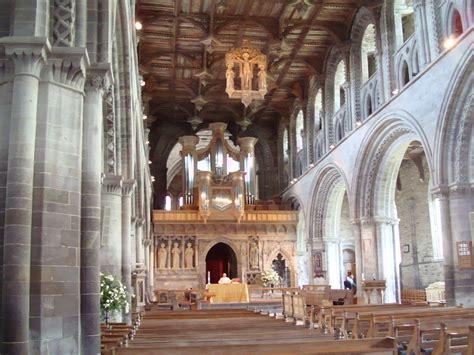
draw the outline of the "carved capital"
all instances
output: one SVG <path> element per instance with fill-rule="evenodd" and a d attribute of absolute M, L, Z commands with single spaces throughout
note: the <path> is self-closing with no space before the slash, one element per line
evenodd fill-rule
<path fill-rule="evenodd" d="M 122 176 L 118 175 L 107 175 L 103 178 L 102 185 L 102 192 L 105 193 L 112 194 L 121 195 L 122 187 L 122 183 L 123 181 Z"/>
<path fill-rule="evenodd" d="M 93 63 L 90 67 L 87 72 L 85 87 L 85 91 L 93 91 L 102 94 L 104 94 L 108 88 L 113 82 L 112 70 L 110 64 L 106 63 Z"/>
<path fill-rule="evenodd" d="M 86 68 L 89 64 L 89 60 L 85 48 L 80 48 L 53 47 L 51 53 L 47 61 L 48 70 L 43 72 L 43 78 L 65 85 L 75 88 L 81 91 L 83 91 L 86 73 Z"/>
<path fill-rule="evenodd" d="M 1 59 L 0 62 L 0 85 L 1 85 L 7 82 L 11 82 L 13 80 L 14 76 L 14 67 L 10 60 L 6 59 Z"/>
<path fill-rule="evenodd" d="M 50 51 L 50 46 L 48 41 L 46 38 L 38 37 L 5 37 L 0 39 L 0 46 L 4 48 L 5 52 L 5 56 L 13 61 L 15 75 L 28 75 L 37 77 L 39 79 L 41 71 L 45 63 L 46 58 Z"/>
<path fill-rule="evenodd" d="M 127 179 L 123 181 L 122 186 L 122 192 L 123 196 L 131 196 L 132 193 L 136 186 L 136 181 L 133 179 Z"/>
<path fill-rule="evenodd" d="M 376 224 L 380 225 L 384 224 L 391 225 L 398 225 L 400 221 L 400 219 L 392 217 L 375 216 L 373 219 Z"/>

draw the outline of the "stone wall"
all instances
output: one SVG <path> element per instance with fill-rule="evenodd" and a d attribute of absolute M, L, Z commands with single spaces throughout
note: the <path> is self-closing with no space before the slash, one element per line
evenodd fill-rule
<path fill-rule="evenodd" d="M 443 267 L 443 260 L 435 260 L 433 257 L 433 239 L 437 231 L 433 230 L 430 221 L 430 213 L 428 203 L 429 194 L 428 193 L 428 178 L 421 181 L 419 173 L 414 163 L 410 160 L 403 160 L 399 173 L 401 184 L 401 191 L 397 189 L 396 196 L 396 202 L 399 221 L 399 229 L 401 252 L 401 287 L 423 289 L 433 282 L 444 280 Z M 425 158 L 423 158 L 423 165 L 425 172 L 429 171 Z"/>

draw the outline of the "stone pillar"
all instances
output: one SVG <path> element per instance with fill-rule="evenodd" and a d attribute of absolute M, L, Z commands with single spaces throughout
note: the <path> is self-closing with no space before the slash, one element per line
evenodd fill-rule
<path fill-rule="evenodd" d="M 195 203 L 193 190 L 194 188 L 194 178 L 197 171 L 197 162 L 196 147 L 200 139 L 196 136 L 184 136 L 179 138 L 178 142 L 182 145 L 181 155 L 182 163 L 182 185 L 183 201 L 183 205 L 194 205 Z"/>
<path fill-rule="evenodd" d="M 131 293 L 131 202 L 132 204 L 131 195 L 135 187 L 135 180 L 131 179 L 127 180 L 124 180 L 122 187 L 122 257 L 121 261 L 122 267 L 121 271 L 123 284 L 126 288 L 127 292 Z M 124 322 L 131 323 L 131 314 L 129 308 L 128 312 L 124 313 Z M 131 296 L 129 293 L 128 300 L 130 306 L 131 304 Z"/>
<path fill-rule="evenodd" d="M 376 237 L 375 223 L 372 217 L 365 217 L 361 219 L 360 226 L 360 230 L 361 252 L 362 258 L 361 281 L 364 279 L 379 279 L 378 271 L 378 267 L 379 263 L 377 251 L 378 245 Z"/>
<path fill-rule="evenodd" d="M 339 244 L 337 240 L 324 240 L 325 247 L 327 264 L 328 275 L 328 279 L 329 283 L 333 289 L 341 289 L 341 256 L 339 248 Z"/>
<path fill-rule="evenodd" d="M 359 303 L 361 303 L 364 298 L 364 293 L 362 287 L 362 282 L 363 280 L 362 275 L 364 268 L 364 261 L 362 253 L 361 232 L 361 225 L 359 220 L 351 220 L 353 232 L 356 263 L 356 275 L 357 291 L 356 295 Z"/>
<path fill-rule="evenodd" d="M 457 246 L 457 242 L 468 241 L 472 241 L 470 221 L 470 212 L 474 211 L 473 187 L 466 185 L 458 184 L 454 186 L 450 186 L 449 197 L 449 218 L 451 230 L 450 236 L 453 259 L 454 289 L 454 299 L 456 304 L 462 303 L 466 306 L 470 307 L 474 307 L 474 300 L 472 296 L 474 293 L 474 274 L 473 269 L 460 269 L 459 264 Z"/>
<path fill-rule="evenodd" d="M 144 256 L 144 260 L 146 272 L 145 285 L 145 292 L 148 296 L 149 293 L 150 286 L 150 279 L 149 281 L 150 273 L 149 254 L 149 245 L 150 243 L 148 239 L 143 240 Z M 148 302 L 149 298 L 150 297 L 147 297 L 146 302 Z"/>
<path fill-rule="evenodd" d="M 121 204 L 122 188 L 122 177 L 115 175 L 107 175 L 103 178 L 102 185 L 102 190 L 101 203 L 103 211 L 103 218 L 102 223 L 103 227 L 102 234 L 102 238 L 100 250 L 100 262 L 101 272 L 105 274 L 110 274 L 121 280 L 121 259 L 122 247 L 121 238 L 122 208 Z"/>
<path fill-rule="evenodd" d="M 80 284 L 81 298 L 81 354 L 97 354 L 100 350 L 100 255 L 101 187 L 101 180 L 102 162 L 101 155 L 102 145 L 103 107 L 102 109 L 104 89 L 110 85 L 111 77 L 110 66 L 105 64 L 93 64 L 89 70 L 85 88 L 83 130 L 82 155 L 82 187 L 81 210 L 81 252 L 80 256 L 81 270 L 81 280 Z"/>
<path fill-rule="evenodd" d="M 136 263 L 139 264 L 143 264 L 144 262 L 144 252 L 143 237 L 144 219 L 142 218 L 138 218 L 136 222 L 136 231 L 135 235 L 136 249 Z"/>
<path fill-rule="evenodd" d="M 149 292 L 152 299 L 154 299 L 154 286 L 155 282 L 154 278 L 155 264 L 154 259 L 155 261 L 155 244 L 153 240 L 152 240 L 148 248 L 149 250 Z"/>
<path fill-rule="evenodd" d="M 451 227 L 451 218 L 449 206 L 449 191 L 445 188 L 437 188 L 434 192 L 434 196 L 439 202 L 439 221 L 440 231 L 443 243 L 443 264 L 444 270 L 445 292 L 446 304 L 453 307 L 456 303 L 455 294 L 455 273 L 454 254 L 455 250 L 452 242 Z"/>
<path fill-rule="evenodd" d="M 430 40 L 428 32 L 427 18 L 426 13 L 426 0 L 414 0 L 415 33 L 416 35 L 420 66 L 420 70 L 425 67 L 431 61 L 430 44 Z"/>
<path fill-rule="evenodd" d="M 398 302 L 400 299 L 400 265 L 401 261 L 400 248 L 400 240 L 398 230 L 398 226 L 399 220 L 395 218 L 377 218 L 375 221 L 377 236 L 377 249 L 379 265 L 378 268 L 378 279 L 382 279 L 386 281 L 386 290 L 383 302 L 390 303 Z"/>
<path fill-rule="evenodd" d="M 3 290 L 2 298 L 3 314 L 3 345 L 2 354 L 29 354 L 30 278 L 31 237 L 33 189 L 33 183 L 39 78 L 44 64 L 48 44 L 44 38 L 30 38 L 23 43 L 21 39 L 14 37 L 8 37 L 0 40 L 0 46 L 4 47 L 5 55 L 13 61 L 15 70 L 11 103 L 10 133 L 9 140 L 8 166 L 6 182 L 5 221 L 4 229 Z"/>

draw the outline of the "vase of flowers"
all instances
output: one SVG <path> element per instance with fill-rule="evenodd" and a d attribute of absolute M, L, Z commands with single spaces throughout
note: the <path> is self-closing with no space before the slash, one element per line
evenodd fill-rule
<path fill-rule="evenodd" d="M 109 317 L 111 313 L 115 311 L 120 312 L 125 309 L 125 313 L 128 313 L 129 310 L 128 293 L 125 286 L 117 279 L 112 275 L 108 275 L 101 273 L 100 276 L 100 308 L 106 324 L 108 324 Z"/>
<path fill-rule="evenodd" d="M 271 269 L 269 270 L 262 271 L 260 277 L 263 287 L 273 287 L 279 284 L 280 282 L 280 278 L 278 274 L 275 270 Z"/>

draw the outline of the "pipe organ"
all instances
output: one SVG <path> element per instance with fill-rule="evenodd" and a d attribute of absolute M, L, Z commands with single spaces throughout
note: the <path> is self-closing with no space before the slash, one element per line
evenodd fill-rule
<path fill-rule="evenodd" d="M 184 136 L 179 139 L 182 149 L 181 154 L 183 170 L 183 182 L 182 189 L 184 200 L 183 209 L 198 209 L 204 221 L 213 220 L 235 220 L 239 222 L 244 213 L 246 205 L 254 205 L 256 198 L 256 176 L 255 147 L 257 139 L 252 137 L 238 138 L 239 148 L 230 143 L 224 134 L 228 124 L 220 123 L 210 123 L 209 127 L 212 132 L 212 137 L 208 145 L 202 149 L 196 149 L 200 139 L 195 136 Z M 205 162 L 199 166 L 208 170 L 197 170 L 198 162 Z"/>

